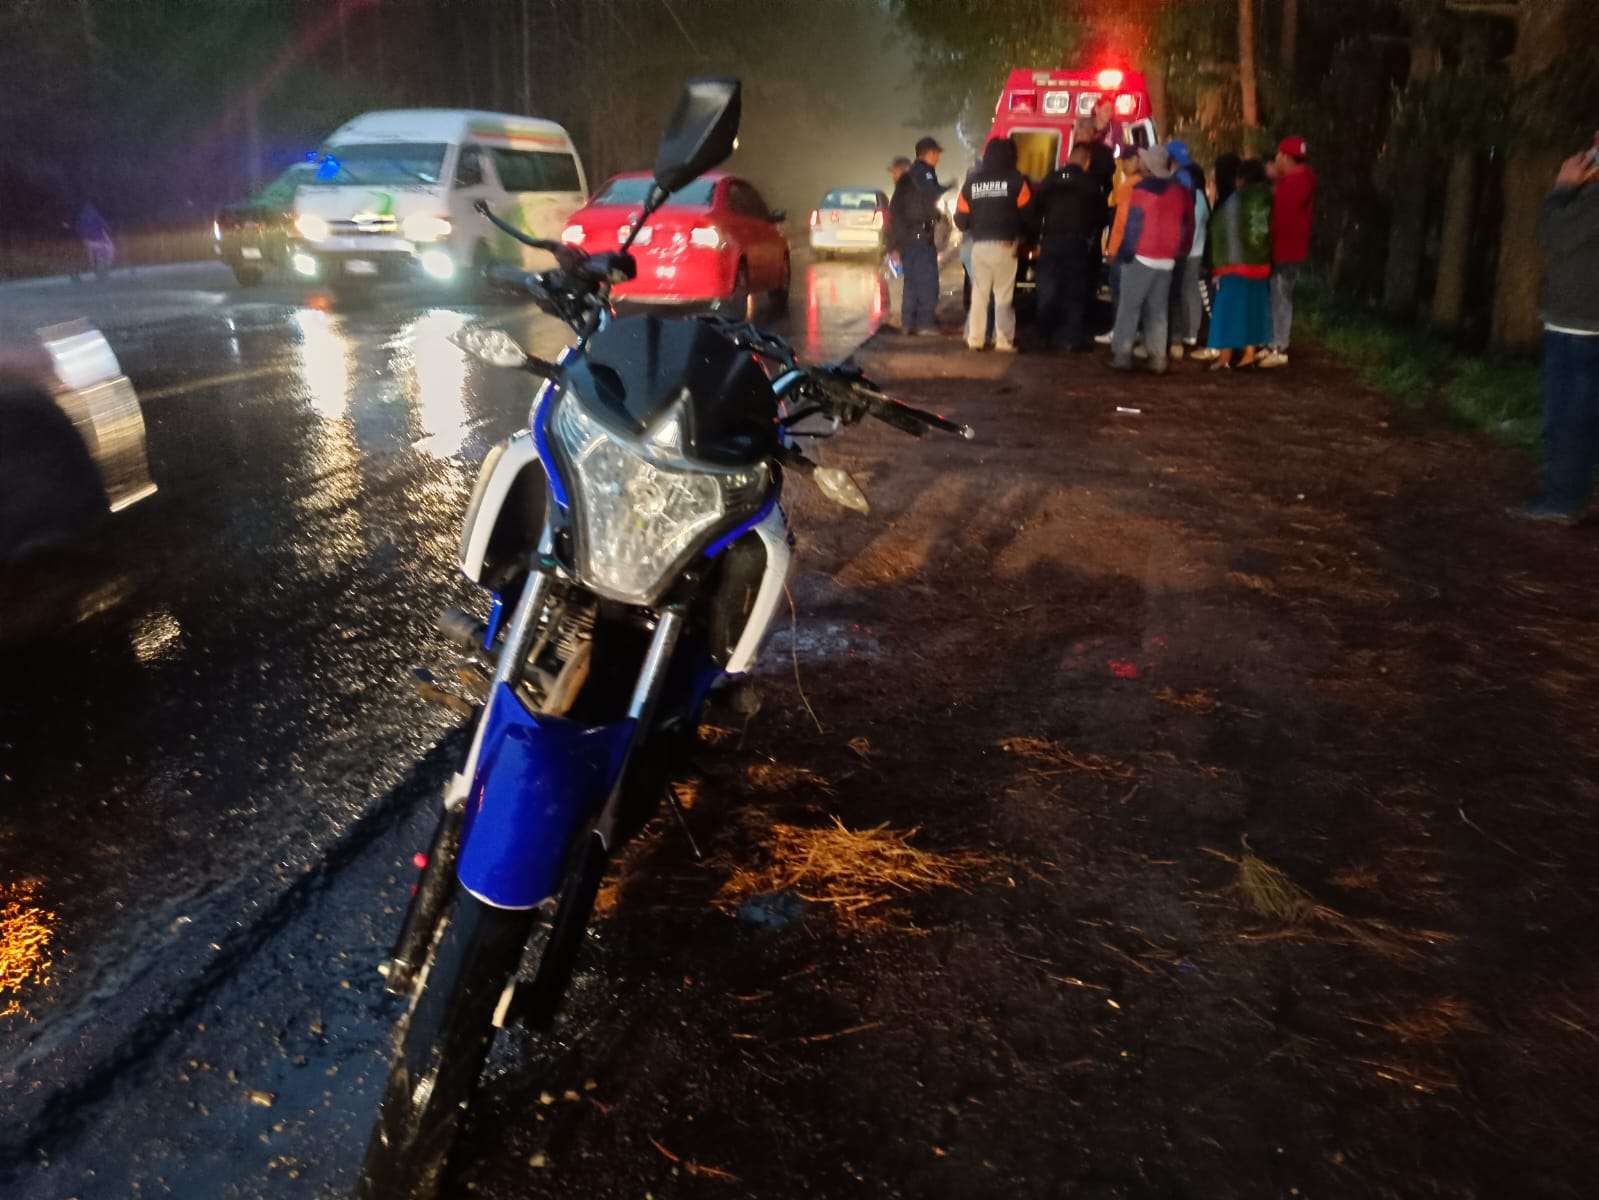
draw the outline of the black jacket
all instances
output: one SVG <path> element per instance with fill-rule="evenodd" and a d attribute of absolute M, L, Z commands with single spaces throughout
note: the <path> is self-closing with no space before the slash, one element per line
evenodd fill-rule
<path fill-rule="evenodd" d="M 889 241 L 891 249 L 902 251 L 916 243 L 934 244 L 934 226 L 940 216 L 935 203 L 944 189 L 929 165 L 919 160 L 896 182 L 889 206 Z"/>
<path fill-rule="evenodd" d="M 1087 241 L 1098 237 L 1104 225 L 1105 204 L 1098 181 L 1076 164 L 1068 164 L 1046 178 L 1040 187 L 1035 200 L 1033 216 L 1044 245 L 1061 240 Z"/>
<path fill-rule="evenodd" d="M 1559 186 L 1544 201 L 1538 224 L 1539 242 L 1550 258 L 1541 298 L 1540 315 L 1545 324 L 1586 333 L 1599 333 L 1599 287 L 1594 286 L 1599 274 L 1599 183 L 1590 183 L 1578 188 Z"/>
<path fill-rule="evenodd" d="M 1015 167 L 1010 145 L 1006 140 L 994 139 L 985 150 L 982 167 L 970 174 L 962 187 L 955 214 L 955 224 L 974 241 L 1015 242 L 1026 234 L 1027 210 L 1033 198 L 1028 182 Z"/>

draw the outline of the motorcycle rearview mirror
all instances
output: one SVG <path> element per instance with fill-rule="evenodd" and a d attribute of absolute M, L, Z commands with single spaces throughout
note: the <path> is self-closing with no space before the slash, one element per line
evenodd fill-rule
<path fill-rule="evenodd" d="M 818 488 L 826 498 L 841 506 L 863 514 L 870 512 L 867 497 L 849 473 L 841 468 L 817 466 L 811 475 Z"/>
<path fill-rule="evenodd" d="M 669 195 L 726 160 L 736 147 L 741 114 L 741 84 L 737 79 L 724 77 L 695 77 L 686 81 L 674 111 L 662 135 L 653 172 L 655 183 L 662 193 Z"/>
<path fill-rule="evenodd" d="M 512 335 L 500 328 L 477 326 L 470 326 L 459 331 L 448 339 L 470 355 L 490 365 L 508 368 L 522 368 L 530 363 L 531 357 Z"/>

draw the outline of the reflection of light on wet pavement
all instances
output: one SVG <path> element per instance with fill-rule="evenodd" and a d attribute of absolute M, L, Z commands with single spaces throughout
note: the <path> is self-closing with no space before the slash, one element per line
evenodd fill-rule
<path fill-rule="evenodd" d="M 338 319 L 312 309 L 301 309 L 294 312 L 293 321 L 300 331 L 301 377 L 309 393 L 311 404 L 325 418 L 341 418 L 346 412 L 350 382 L 350 346 L 339 326 Z"/>
<path fill-rule="evenodd" d="M 24 987 L 49 983 L 50 951 L 55 915 L 37 902 L 42 882 L 33 878 L 0 884 L 0 1019 L 24 1013 L 21 996 Z"/>
<path fill-rule="evenodd" d="M 420 448 L 439 458 L 453 457 L 461 452 L 468 432 L 464 400 L 468 366 L 466 353 L 447 339 L 467 324 L 468 318 L 464 313 L 448 310 L 432 310 L 408 325 L 398 339 L 411 361 L 418 417 L 421 427 Z"/>
<path fill-rule="evenodd" d="M 307 444 L 307 487 L 294 489 L 292 502 L 300 518 L 298 535 L 290 543 L 308 571 L 329 575 L 367 554 L 360 504 L 361 481 L 357 467 L 362 456 L 349 417 L 353 371 L 353 350 L 336 317 L 314 309 L 301 309 L 292 318 L 301 331 L 301 380 L 312 407 L 321 418 Z"/>
<path fill-rule="evenodd" d="M 843 357 L 876 331 L 884 316 L 884 284 L 874 262 L 812 262 L 805 267 L 805 322 L 800 356 L 816 362 Z"/>
<path fill-rule="evenodd" d="M 169 656 L 179 642 L 182 634 L 181 625 L 170 611 L 163 609 L 145 615 L 132 632 L 132 647 L 135 655 L 141 663 L 149 664 L 157 662 Z"/>

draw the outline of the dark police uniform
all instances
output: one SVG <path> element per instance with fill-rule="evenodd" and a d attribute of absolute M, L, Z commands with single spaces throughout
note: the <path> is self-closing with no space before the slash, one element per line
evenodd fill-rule
<path fill-rule="evenodd" d="M 936 202 L 946 189 L 937 178 L 934 167 L 918 158 L 896 187 L 890 210 L 890 218 L 895 228 L 895 248 L 899 251 L 904 271 L 904 290 L 902 302 L 902 325 L 906 334 L 933 327 L 938 294 L 938 259 L 935 235 L 935 224 L 940 218 Z"/>

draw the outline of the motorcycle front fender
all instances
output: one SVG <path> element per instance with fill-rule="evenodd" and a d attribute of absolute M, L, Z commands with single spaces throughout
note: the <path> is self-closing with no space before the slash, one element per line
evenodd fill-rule
<path fill-rule="evenodd" d="M 522 557 L 527 551 L 537 547 L 544 520 L 545 470 L 532 432 L 522 431 L 491 449 L 484 460 L 465 515 L 458 552 L 458 567 L 467 578 L 483 586 L 490 586 L 499 560 Z"/>
<path fill-rule="evenodd" d="M 493 694 L 475 776 L 467 800 L 457 874 L 461 885 L 479 899 L 500 909 L 532 908 L 558 891 L 567 850 L 580 827 L 599 810 L 623 767 L 635 724 L 632 719 L 595 727 L 529 713 L 506 684 L 499 684 Z"/>

